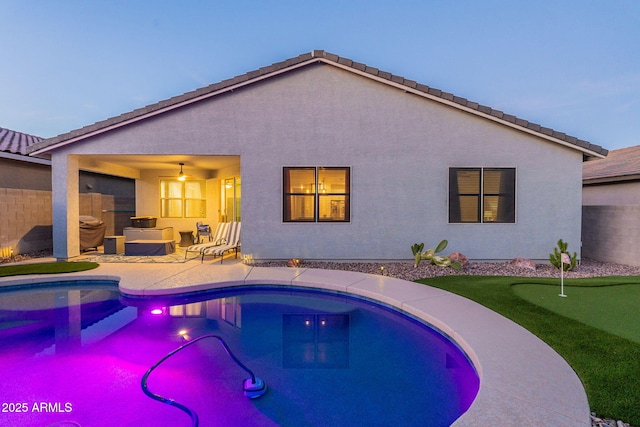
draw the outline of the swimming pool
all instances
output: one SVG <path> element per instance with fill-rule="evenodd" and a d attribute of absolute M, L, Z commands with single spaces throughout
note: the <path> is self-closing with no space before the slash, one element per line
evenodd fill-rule
<path fill-rule="evenodd" d="M 243 396 L 242 387 L 246 375 L 215 342 L 202 341 L 168 359 L 149 376 L 149 389 L 191 407 L 199 416 L 201 425 L 293 425 L 450 425 L 472 402 L 480 386 L 477 374 L 461 350 L 437 331 L 375 303 L 342 295 L 264 286 L 203 293 L 167 299 L 122 299 L 113 283 L 82 285 L 0 293 L 3 347 L 0 351 L 0 393 L 8 411 L 0 414 L 1 425 L 191 425 L 188 417 L 177 409 L 150 399 L 141 392 L 140 381 L 145 372 L 162 357 L 187 341 L 212 332 L 223 337 L 237 357 L 268 384 L 268 393 L 253 401 Z"/>

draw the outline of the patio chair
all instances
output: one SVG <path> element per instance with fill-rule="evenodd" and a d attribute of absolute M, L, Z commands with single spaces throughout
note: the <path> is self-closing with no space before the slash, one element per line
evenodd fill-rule
<path fill-rule="evenodd" d="M 211 243 L 213 235 L 212 237 L 211 227 L 207 224 L 203 224 L 202 222 L 197 222 L 196 225 L 196 239 L 197 243 L 201 243 L 204 239 L 204 237 L 208 237 L 209 240 Z"/>
<path fill-rule="evenodd" d="M 215 231 L 209 242 L 204 243 L 200 243 L 192 245 L 186 248 L 185 253 L 185 260 L 189 252 L 198 252 L 200 255 L 205 248 L 209 248 L 215 246 L 219 246 L 227 243 L 227 239 L 229 230 L 229 223 L 218 223 L 216 227 Z"/>
<path fill-rule="evenodd" d="M 208 255 L 219 256 L 221 257 L 221 264 L 224 257 L 224 253 L 228 251 L 235 250 L 235 257 L 237 258 L 238 249 L 241 245 L 240 242 L 240 238 L 241 222 L 231 222 L 229 228 L 229 235 L 228 233 L 227 243 L 222 245 L 209 247 L 202 250 L 202 262 L 204 261 L 204 257 Z"/>

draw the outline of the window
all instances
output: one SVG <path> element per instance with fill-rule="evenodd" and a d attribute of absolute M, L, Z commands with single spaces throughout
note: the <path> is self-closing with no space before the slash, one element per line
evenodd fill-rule
<path fill-rule="evenodd" d="M 515 168 L 449 168 L 449 223 L 515 223 Z"/>
<path fill-rule="evenodd" d="M 229 178 L 221 180 L 221 192 L 220 190 L 221 197 L 220 214 L 221 212 L 220 222 L 233 222 L 231 221 L 240 222 L 241 220 L 241 179 L 238 175 L 238 177 Z"/>
<path fill-rule="evenodd" d="M 206 217 L 206 184 L 204 180 L 189 180 L 185 181 L 173 180 L 160 180 L 161 217 L 166 218 L 201 218 Z"/>
<path fill-rule="evenodd" d="M 284 167 L 283 172 L 283 222 L 350 222 L 350 168 L 346 167 Z"/>

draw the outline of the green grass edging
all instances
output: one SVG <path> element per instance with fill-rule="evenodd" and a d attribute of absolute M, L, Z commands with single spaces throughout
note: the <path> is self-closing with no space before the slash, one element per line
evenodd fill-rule
<path fill-rule="evenodd" d="M 570 364 L 583 383 L 589 400 L 590 408 L 600 416 L 622 420 L 640 427 L 640 344 L 590 326 L 556 313 L 518 297 L 511 289 L 514 284 L 556 284 L 559 291 L 559 279 L 485 276 L 444 276 L 419 280 L 417 282 L 449 291 L 479 303 L 523 326 L 548 344 Z M 565 293 L 569 293 L 572 286 L 603 286 L 609 284 L 640 284 L 640 277 L 603 277 L 599 278 L 565 280 Z"/>
<path fill-rule="evenodd" d="M 93 262 L 47 262 L 45 263 L 16 264 L 0 266 L 0 277 L 34 274 L 47 274 L 70 273 L 90 270 L 98 267 L 100 264 Z"/>

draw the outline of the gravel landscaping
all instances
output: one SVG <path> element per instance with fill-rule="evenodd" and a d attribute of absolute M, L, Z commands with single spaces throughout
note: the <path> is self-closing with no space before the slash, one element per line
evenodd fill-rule
<path fill-rule="evenodd" d="M 315 268 L 354 271 L 373 274 L 382 274 L 401 279 L 412 281 L 425 278 L 449 275 L 487 275 L 537 277 L 559 277 L 559 270 L 549 264 L 539 264 L 533 269 L 519 267 L 510 262 L 469 262 L 460 272 L 449 268 L 432 265 L 427 261 L 422 261 L 417 268 L 413 267 L 413 261 L 399 262 L 334 262 L 306 261 L 302 260 L 300 266 L 307 268 Z M 601 262 L 584 258 L 576 268 L 564 274 L 564 278 L 581 278 L 603 276 L 640 276 L 640 267 Z M 51 249 L 35 253 L 16 255 L 10 258 L 0 258 L 0 264 L 22 262 L 39 258 L 52 257 Z M 272 262 L 257 262 L 255 266 L 268 267 L 288 267 L 288 261 L 274 261 Z"/>
<path fill-rule="evenodd" d="M 390 262 L 386 263 L 362 262 L 357 263 L 351 262 L 311 262 L 301 261 L 301 267 L 352 271 L 374 274 L 382 274 L 401 279 L 412 281 L 419 279 L 448 275 L 483 275 L 541 277 L 553 278 L 560 276 L 560 270 L 549 264 L 537 264 L 535 270 L 516 266 L 511 262 L 470 262 L 461 271 L 456 271 L 450 268 L 436 266 L 423 261 L 415 269 L 412 262 Z M 595 260 L 583 259 L 575 269 L 564 273 L 564 278 L 582 278 L 602 276 L 640 276 L 640 267 L 635 267 L 624 265 L 600 262 Z M 273 262 L 256 263 L 257 266 L 268 267 L 287 266 L 287 261 Z"/>

